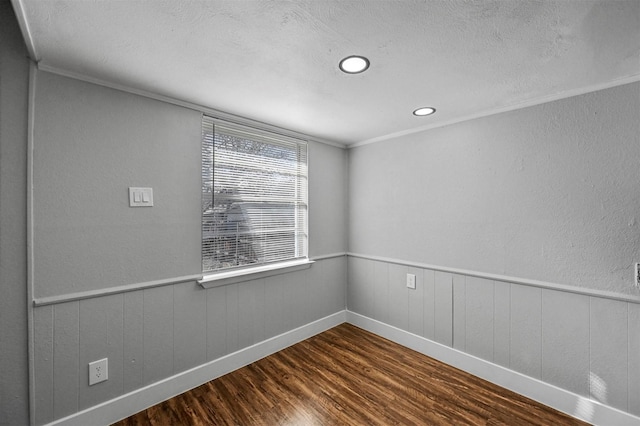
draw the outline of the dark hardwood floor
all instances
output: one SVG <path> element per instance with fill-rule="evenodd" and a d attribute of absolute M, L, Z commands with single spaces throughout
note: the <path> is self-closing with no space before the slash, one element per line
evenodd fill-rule
<path fill-rule="evenodd" d="M 123 420 L 115 425 L 414 425 L 581 425 L 586 424 L 536 402 L 348 324 L 343 324 Z"/>

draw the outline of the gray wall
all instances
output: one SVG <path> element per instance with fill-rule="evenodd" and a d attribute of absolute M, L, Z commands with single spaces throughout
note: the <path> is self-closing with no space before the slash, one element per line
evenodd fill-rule
<path fill-rule="evenodd" d="M 53 74 L 39 71 L 36 80 L 34 144 L 34 288 L 36 298 L 68 295 L 78 292 L 109 290 L 119 286 L 196 274 L 201 270 L 200 247 L 200 112 Z M 193 281 L 57 303 L 34 308 L 34 347 L 35 421 L 38 425 L 58 419 L 345 309 L 346 259 L 342 256 L 318 261 L 306 270 L 204 290 Z M 314 257 L 346 252 L 346 150 L 312 142 L 309 147 L 310 254 Z M 154 189 L 154 208 L 128 208 L 128 186 L 148 186 Z M 87 363 L 105 357 L 109 357 L 109 380 L 96 386 L 87 386 Z"/>
<path fill-rule="evenodd" d="M 345 252 L 347 245 L 347 152 L 328 145 L 317 143 L 310 143 L 308 155 L 309 161 L 309 254 L 311 258 L 322 255 Z"/>
<path fill-rule="evenodd" d="M 640 415 L 640 290 L 633 286 L 632 263 L 640 260 L 640 203 L 638 163 L 640 156 L 640 82 L 462 123 L 349 150 L 350 210 L 347 309 L 636 415 Z M 409 290 L 404 283 L 406 273 L 417 274 L 417 289 Z M 576 413 L 589 418 L 589 404 L 576 407 Z M 527 284 L 538 280 L 544 288 Z M 502 276 L 491 280 L 489 273 Z M 605 292 L 613 298 L 599 297 Z"/>
<path fill-rule="evenodd" d="M 349 217 L 349 251 L 436 265 L 544 281 L 637 296 L 640 292 L 632 286 L 632 265 L 640 260 L 640 176 L 638 169 L 640 154 L 640 83 L 635 83 L 528 108 L 465 122 L 350 150 L 349 163 L 350 202 Z"/>
<path fill-rule="evenodd" d="M 34 294 L 36 298 L 104 288 L 194 274 L 201 270 L 200 249 L 200 173 L 201 113 L 161 102 L 44 72 L 38 72 L 36 87 L 33 167 L 34 171 Z M 154 208 L 129 208 L 129 186 L 154 187 Z"/>
<path fill-rule="evenodd" d="M 194 201 L 200 198 L 200 172 L 199 168 L 201 139 L 200 112 L 40 71 L 35 98 L 34 169 L 35 298 L 41 298 L 199 273 L 200 268 L 200 208 Z M 346 155 L 344 150 L 311 141 L 309 148 L 310 257 L 346 251 Z M 128 208 L 128 186 L 149 186 L 154 188 L 154 208 Z"/>
<path fill-rule="evenodd" d="M 0 288 L 2 292 L 0 299 L 0 425 L 19 425 L 28 423 L 28 375 L 26 255 L 26 211 L 27 137 L 29 64 L 26 49 L 10 2 L 4 0 L 0 5 Z"/>

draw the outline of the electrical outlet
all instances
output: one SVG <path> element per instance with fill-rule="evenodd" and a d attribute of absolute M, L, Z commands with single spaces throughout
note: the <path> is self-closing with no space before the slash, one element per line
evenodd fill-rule
<path fill-rule="evenodd" d="M 640 288 L 640 263 L 635 263 L 634 274 L 634 283 L 636 287 L 636 288 Z"/>
<path fill-rule="evenodd" d="M 413 274 L 407 274 L 406 279 L 406 286 L 411 289 L 416 289 L 416 276 Z"/>
<path fill-rule="evenodd" d="M 108 380 L 108 357 L 103 359 L 99 360 L 89 363 L 89 386 Z"/>

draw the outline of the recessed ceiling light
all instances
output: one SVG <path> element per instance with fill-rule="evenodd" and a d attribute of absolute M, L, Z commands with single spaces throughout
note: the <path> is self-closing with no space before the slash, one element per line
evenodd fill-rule
<path fill-rule="evenodd" d="M 419 108 L 414 111 L 413 110 L 413 115 L 418 116 L 427 116 L 432 114 L 436 112 L 436 109 L 432 107 L 421 107 L 423 108 Z"/>
<path fill-rule="evenodd" d="M 339 66 L 342 71 L 346 73 L 353 74 L 361 73 L 368 69 L 370 64 L 368 59 L 362 56 L 353 55 L 345 58 L 341 60 Z"/>

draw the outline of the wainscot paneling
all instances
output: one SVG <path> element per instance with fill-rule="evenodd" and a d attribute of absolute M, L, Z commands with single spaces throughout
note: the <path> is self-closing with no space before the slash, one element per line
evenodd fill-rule
<path fill-rule="evenodd" d="M 406 275 L 408 272 L 408 267 L 403 265 L 390 264 L 388 268 L 388 280 L 389 284 L 388 295 L 388 323 L 396 327 L 406 330 L 408 329 L 408 313 L 409 315 L 408 304 L 409 300 L 408 295 L 409 290 L 406 285 Z"/>
<path fill-rule="evenodd" d="M 493 362 L 499 365 L 510 367 L 511 345 L 511 323 L 512 319 L 511 308 L 511 284 L 498 281 L 494 281 L 494 357 Z"/>
<path fill-rule="evenodd" d="M 489 361 L 493 361 L 494 353 L 494 282 L 489 280 L 473 277 L 467 277 L 466 284 L 465 304 L 466 308 L 465 319 L 466 317 L 465 342 L 466 351 L 470 354 Z"/>
<path fill-rule="evenodd" d="M 407 305 L 408 313 L 408 331 L 414 334 L 420 335 L 424 335 L 424 310 L 425 284 L 424 271 L 419 268 L 409 267 L 407 272 L 416 276 L 416 290 L 410 290 L 415 292 L 412 298 L 407 296 L 408 301 Z M 431 319 L 430 323 L 432 324 L 433 320 Z"/>
<path fill-rule="evenodd" d="M 143 290 L 143 381 L 145 385 L 155 382 L 169 376 L 173 373 L 174 357 L 174 333 L 173 286 L 167 286 Z"/>
<path fill-rule="evenodd" d="M 79 392 L 78 410 L 82 410 L 122 394 L 124 384 L 123 377 L 124 309 L 124 299 L 123 294 L 116 294 L 97 299 L 87 299 L 71 303 L 79 303 L 79 347 L 72 346 L 67 348 L 68 353 L 79 350 L 78 360 L 79 382 L 75 385 Z M 93 386 L 89 386 L 88 379 L 88 363 L 94 361 L 108 357 L 108 380 Z M 54 392 L 67 392 L 66 388 L 59 387 L 57 382 L 54 382 Z M 54 329 L 54 341 L 62 330 Z M 66 304 L 55 305 L 56 310 Z M 73 391 L 70 387 L 68 391 Z"/>
<path fill-rule="evenodd" d="M 590 366 L 589 370 L 590 392 L 592 398 L 601 402 L 627 411 L 628 407 L 628 304 L 619 301 L 599 299 L 592 297 L 590 301 Z"/>
<path fill-rule="evenodd" d="M 69 351 L 68 348 L 79 348 L 79 303 L 70 303 L 54 307 L 54 323 L 53 328 L 57 333 L 54 338 L 53 367 L 53 383 L 55 384 L 53 405 L 54 409 L 54 418 L 63 417 L 78 411 L 79 395 L 79 373 L 78 369 L 79 361 L 79 351 Z"/>
<path fill-rule="evenodd" d="M 415 296 L 409 297 L 412 299 L 414 298 L 418 301 L 422 300 L 422 306 L 421 310 L 423 314 L 423 323 L 424 337 L 435 341 L 436 317 L 435 279 L 435 273 L 431 270 L 423 270 L 421 269 L 419 274 L 415 274 L 418 276 L 422 276 L 424 284 L 424 291 L 421 299 L 419 292 L 419 282 L 416 283 L 416 291 Z"/>
<path fill-rule="evenodd" d="M 629 344 L 628 348 L 629 358 L 629 370 L 628 374 L 629 384 L 629 411 L 635 415 L 640 416 L 640 304 L 632 304 L 628 304 L 629 312 Z"/>
<path fill-rule="evenodd" d="M 542 346 L 543 361 L 542 380 L 549 383 L 581 395 L 589 395 L 589 376 L 583 372 L 589 371 L 589 327 L 585 326 L 589 321 L 589 297 L 580 295 L 545 289 L 543 293 L 542 327 L 543 331 Z"/>
<path fill-rule="evenodd" d="M 348 260 L 349 277 L 347 290 L 349 311 L 455 349 L 576 394 L 595 404 L 601 404 L 638 416 L 640 410 L 640 304 L 630 300 L 616 300 L 585 293 L 573 288 L 569 292 L 559 285 L 557 290 L 504 279 L 493 279 L 476 276 L 430 269 L 415 263 L 350 254 Z M 575 406 L 575 412 L 588 419 L 592 405 L 582 403 Z M 406 273 L 416 274 L 416 290 L 406 288 Z"/>
<path fill-rule="evenodd" d="M 207 361 L 207 298 L 202 296 L 196 284 L 188 283 L 184 285 L 173 285 L 173 301 L 174 323 L 173 337 L 174 341 L 174 371 L 183 371 L 201 364 Z"/>
<path fill-rule="evenodd" d="M 435 271 L 434 274 L 434 340 L 439 343 L 452 347 L 453 341 L 453 275 L 447 272 Z"/>
<path fill-rule="evenodd" d="M 509 334 L 509 367 L 514 370 L 541 380 L 542 360 L 542 344 L 541 340 L 542 332 L 541 310 L 542 300 L 542 289 L 538 288 L 511 284 L 511 289 Z"/>
<path fill-rule="evenodd" d="M 36 425 L 46 424 L 96 406 L 207 363 L 344 310 L 346 305 L 347 262 L 345 255 L 318 260 L 306 270 L 223 286 L 204 289 L 195 282 L 186 282 L 34 307 L 34 378 Z M 88 362 L 108 357 L 109 380 L 92 386 L 88 386 Z M 202 376 L 202 384 L 210 379 Z"/>
<path fill-rule="evenodd" d="M 123 349 L 124 353 L 123 374 L 124 377 L 123 388 L 124 393 L 130 392 L 144 385 L 143 363 L 144 355 L 143 332 L 143 309 L 144 291 L 136 291 L 124 294 L 124 334 Z"/>
<path fill-rule="evenodd" d="M 53 349 L 54 345 L 54 306 L 44 306 L 34 311 L 33 318 L 34 326 L 33 341 L 33 349 L 35 354 L 33 367 L 34 375 L 33 382 L 37 391 L 33 397 L 33 402 L 35 406 L 34 420 L 36 424 L 44 424 L 50 422 L 54 419 L 54 353 Z M 77 384 L 72 392 L 77 393 Z M 76 344 L 75 351 L 77 353 L 78 347 Z"/>

